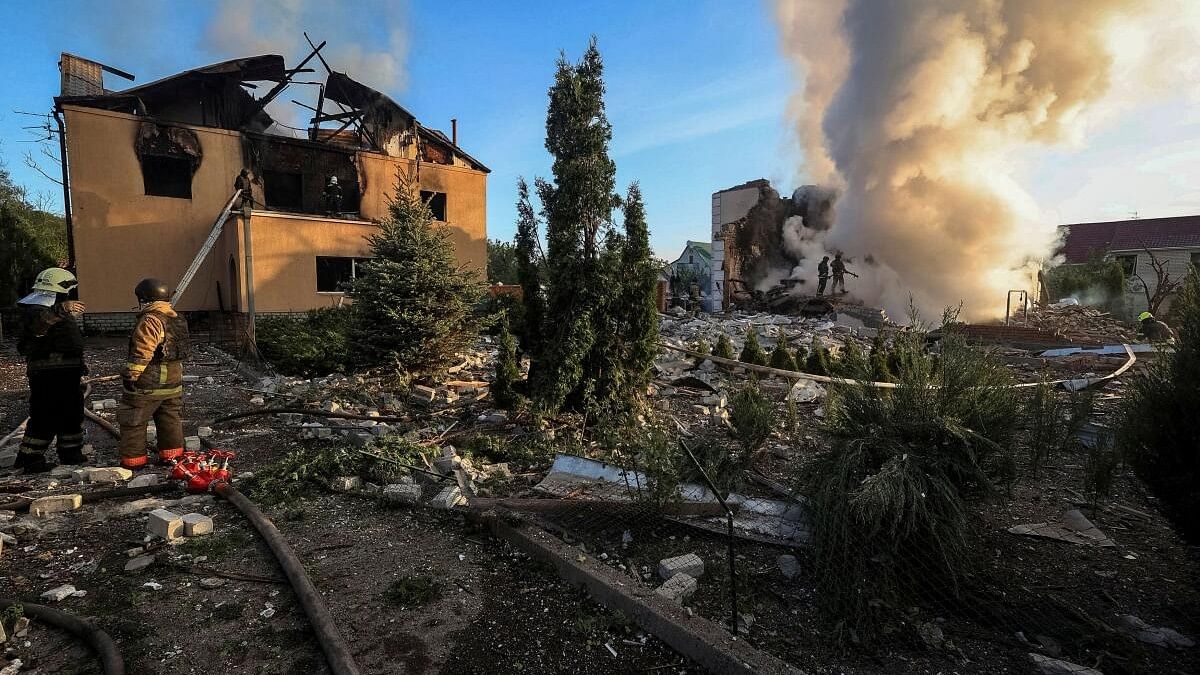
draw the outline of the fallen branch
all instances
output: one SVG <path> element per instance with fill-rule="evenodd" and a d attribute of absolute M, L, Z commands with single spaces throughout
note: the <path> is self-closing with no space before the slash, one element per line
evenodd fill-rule
<path fill-rule="evenodd" d="M 295 413 L 330 418 L 362 420 L 372 420 L 393 423 L 405 423 L 410 421 L 408 417 L 390 416 L 375 416 L 338 412 L 332 412 L 296 407 L 274 407 L 238 412 L 212 419 L 212 423 L 220 423 L 253 416 L 286 413 Z"/>

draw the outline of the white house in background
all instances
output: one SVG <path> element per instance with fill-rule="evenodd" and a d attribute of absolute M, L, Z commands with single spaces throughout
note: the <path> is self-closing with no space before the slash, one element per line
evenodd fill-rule
<path fill-rule="evenodd" d="M 1163 263 L 1172 280 L 1183 279 L 1193 267 L 1200 266 L 1200 216 L 1165 217 L 1090 223 L 1081 223 L 1063 226 L 1065 235 L 1060 253 L 1066 264 L 1082 264 L 1098 256 L 1113 259 L 1121 263 L 1129 280 L 1128 303 L 1136 312 L 1144 311 L 1147 304 L 1142 282 L 1152 296 L 1156 290 L 1157 276 L 1152 266 L 1152 257 Z M 1164 315 L 1169 308 L 1171 301 L 1169 297 L 1159 310 Z"/>
<path fill-rule="evenodd" d="M 672 278 L 671 283 L 671 294 L 676 295 L 688 295 L 692 284 L 697 284 L 703 297 L 710 297 L 710 288 L 712 280 L 713 262 L 712 245 L 708 242 L 701 242 L 688 240 L 679 257 L 670 264 Z"/>

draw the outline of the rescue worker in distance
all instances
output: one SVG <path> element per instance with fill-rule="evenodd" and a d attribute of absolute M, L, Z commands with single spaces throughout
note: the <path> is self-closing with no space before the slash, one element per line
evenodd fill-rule
<path fill-rule="evenodd" d="M 1173 343 L 1176 337 L 1174 331 L 1164 322 L 1157 319 L 1148 311 L 1144 311 L 1139 316 L 1139 333 L 1146 337 L 1150 342 L 1169 342 Z"/>
<path fill-rule="evenodd" d="M 26 359 L 30 392 L 29 418 L 14 466 L 26 473 L 43 472 L 52 467 L 45 459 L 45 452 L 56 437 L 58 458 L 62 464 L 81 464 L 86 461 L 83 452 L 83 400 L 81 380 L 87 371 L 83 358 L 83 336 L 77 319 L 85 310 L 84 303 L 71 299 L 78 286 L 77 278 L 64 268 L 48 268 L 38 274 L 30 294 L 17 301 L 22 311 L 23 327 L 17 349 Z"/>
<path fill-rule="evenodd" d="M 159 461 L 165 463 L 182 455 L 184 442 L 182 425 L 183 361 L 189 354 L 190 350 L 186 319 L 177 314 L 168 301 L 169 295 L 166 283 L 147 277 L 134 288 L 140 308 L 137 323 L 130 337 L 128 359 L 122 374 L 123 394 L 118 413 L 121 435 L 119 449 L 122 468 L 138 469 L 148 462 L 146 446 L 147 424 L 152 418 L 156 424 Z"/>

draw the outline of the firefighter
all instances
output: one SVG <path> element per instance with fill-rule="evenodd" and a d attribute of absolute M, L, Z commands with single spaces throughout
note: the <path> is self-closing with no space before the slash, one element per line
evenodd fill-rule
<path fill-rule="evenodd" d="M 342 190 L 338 182 L 337 176 L 330 176 L 326 185 L 323 191 L 323 197 L 324 205 L 327 215 L 335 215 L 340 212 L 342 200 Z"/>
<path fill-rule="evenodd" d="M 18 301 L 24 320 L 18 350 L 26 359 L 30 393 L 29 418 L 14 466 L 26 473 L 44 472 L 51 468 L 45 457 L 45 453 L 56 436 L 58 461 L 63 464 L 81 464 L 86 461 L 83 452 L 83 402 L 81 379 L 87 371 L 83 358 L 83 338 L 78 319 L 85 310 L 84 303 L 71 299 L 78 286 L 77 278 L 69 271 L 57 267 L 43 270 L 36 278 L 31 293 Z"/>
<path fill-rule="evenodd" d="M 138 283 L 134 291 L 139 304 L 139 314 L 129 342 L 128 361 L 122 374 L 123 394 L 118 413 L 121 435 L 119 446 L 121 467 L 138 469 L 148 462 L 146 444 L 147 424 L 152 418 L 156 424 L 159 462 L 166 463 L 182 455 L 184 442 L 182 423 L 182 363 L 190 351 L 186 320 L 177 314 L 168 301 L 169 297 L 167 285 L 158 279 L 148 278 Z"/>
<path fill-rule="evenodd" d="M 823 295 L 830 276 L 829 260 L 829 256 L 824 256 L 818 265 L 818 286 L 817 295 Z"/>
<path fill-rule="evenodd" d="M 249 217 L 253 208 L 254 201 L 253 188 L 253 184 L 247 169 L 243 168 L 235 179 L 234 187 L 241 190 L 238 203 L 238 207 L 242 212 L 244 216 Z"/>
<path fill-rule="evenodd" d="M 1151 342 L 1174 342 L 1175 338 L 1174 332 L 1166 323 L 1156 319 L 1150 311 L 1144 311 L 1139 316 L 1139 333 L 1144 336 Z"/>
<path fill-rule="evenodd" d="M 848 270 L 840 252 L 835 254 L 835 257 L 832 263 L 832 284 L 831 293 L 836 294 L 840 286 L 842 293 L 846 293 L 844 275 L 849 274 L 857 278 L 858 275 Z"/>

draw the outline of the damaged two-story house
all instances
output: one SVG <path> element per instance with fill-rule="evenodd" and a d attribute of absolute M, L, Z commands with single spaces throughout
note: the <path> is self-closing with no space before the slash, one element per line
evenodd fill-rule
<path fill-rule="evenodd" d="M 359 261 L 371 254 L 366 239 L 386 215 L 399 172 L 415 183 L 437 219 L 448 228 L 459 264 L 483 273 L 486 265 L 486 180 L 489 169 L 458 147 L 456 122 L 450 136 L 423 125 L 392 99 L 325 65 L 318 46 L 301 65 L 289 69 L 279 55 L 253 56 L 202 67 L 120 91 L 105 89 L 103 73 L 127 74 L 65 53 L 60 64 L 63 90 L 55 100 L 57 116 L 64 122 L 65 200 L 71 257 L 80 281 L 80 297 L 88 306 L 87 325 L 92 329 L 121 329 L 133 323 L 133 287 L 142 277 L 158 277 L 176 289 L 195 260 L 204 255 L 175 306 L 193 317 L 217 311 L 237 318 L 252 308 L 256 313 L 292 313 L 341 303 L 343 283 L 354 277 Z M 307 128 L 295 133 L 272 118 L 266 107 L 281 94 L 315 56 L 326 70 Z M 246 170 L 252 201 L 229 208 L 240 171 Z"/>

